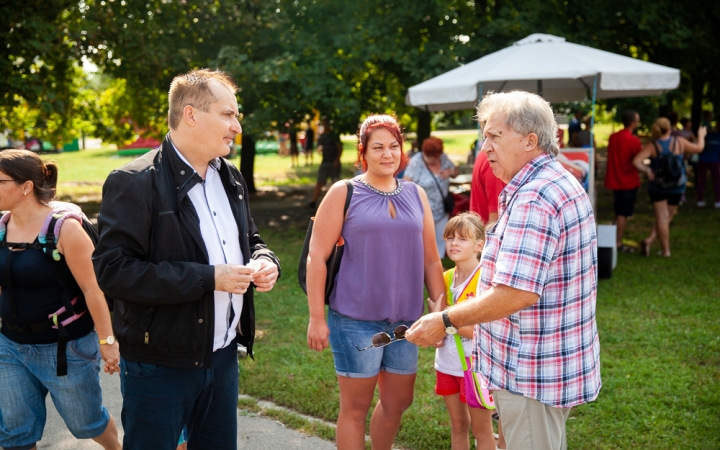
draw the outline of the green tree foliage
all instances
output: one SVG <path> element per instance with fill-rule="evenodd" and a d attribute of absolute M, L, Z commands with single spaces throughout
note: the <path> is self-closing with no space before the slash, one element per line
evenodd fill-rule
<path fill-rule="evenodd" d="M 3 31 L 3 43 L 0 48 L 0 126 L 14 130 L 25 128 L 33 131 L 34 135 L 47 134 L 47 127 L 53 127 L 54 122 L 60 122 L 60 128 L 72 127 L 66 120 L 66 115 L 77 93 L 76 73 L 74 61 L 77 55 L 73 46 L 74 32 L 69 23 L 69 10 L 73 2 L 64 0 L 51 2 L 7 0 L 0 3 L 0 27 Z"/>
<path fill-rule="evenodd" d="M 316 111 L 333 121 L 339 132 L 354 132 L 363 116 L 372 112 L 396 112 L 407 127 L 422 136 L 429 132 L 430 115 L 404 104 L 408 87 L 507 46 L 531 33 L 542 32 L 563 36 L 570 41 L 683 69 L 682 89 L 652 103 L 662 110 L 692 95 L 694 117 L 706 96 L 720 105 L 720 26 L 720 3 L 693 1 L 683 3 L 661 0 L 650 5 L 640 0 L 590 2 L 575 0 L 366 0 L 362 2 L 341 2 L 330 0 L 241 0 L 233 3 L 216 0 L 88 0 L 76 3 L 64 1 L 48 2 L 7 0 L 0 5 L 0 20 L 8 31 L 0 65 L 4 125 L 12 108 L 22 104 L 37 122 L 71 130 L 79 129 L 68 117 L 78 115 L 108 141 L 123 142 L 135 129 L 160 137 L 166 130 L 167 89 L 173 76 L 200 67 L 222 68 L 233 74 L 241 89 L 238 96 L 247 129 L 264 130 L 287 122 L 298 123 Z M 81 56 L 93 61 L 105 75 L 101 84 L 77 76 Z M 622 101 L 612 105 L 622 108 Z"/>

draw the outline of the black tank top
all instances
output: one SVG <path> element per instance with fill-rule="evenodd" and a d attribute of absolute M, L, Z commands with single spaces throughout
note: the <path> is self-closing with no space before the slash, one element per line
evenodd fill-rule
<path fill-rule="evenodd" d="M 63 306 L 60 284 L 57 279 L 57 268 L 65 281 L 70 299 L 79 298 L 74 308 L 76 312 L 87 310 L 81 291 L 63 257 L 58 263 L 41 250 L 29 249 L 13 252 L 10 258 L 10 269 L 8 273 L 8 248 L 3 246 L 0 250 L 0 284 L 2 291 L 0 298 L 0 314 L 2 321 L 0 332 L 10 340 L 24 344 L 46 344 L 58 342 L 59 334 L 57 329 L 48 329 L 37 333 L 24 334 L 13 332 L 6 324 L 21 326 L 41 323 Z M 83 316 L 66 326 L 70 341 L 88 335 L 94 326 L 89 312 L 85 312 Z M 14 318 L 11 313 L 11 298 L 14 299 L 16 311 Z"/>

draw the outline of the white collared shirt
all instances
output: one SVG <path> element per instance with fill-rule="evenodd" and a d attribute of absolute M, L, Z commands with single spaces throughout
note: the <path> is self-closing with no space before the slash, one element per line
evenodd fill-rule
<path fill-rule="evenodd" d="M 198 215 L 202 237 L 207 250 L 210 265 L 228 264 L 238 264 L 243 265 L 243 255 L 240 247 L 238 226 L 235 219 L 218 171 L 220 164 L 216 161 L 211 161 L 207 169 L 205 181 L 197 184 L 191 188 L 188 194 Z M 232 294 L 227 292 L 214 291 L 215 319 L 213 351 L 226 347 L 236 336 L 235 328 L 240 319 L 243 303 L 243 295 Z M 180 158 L 190 166 L 188 162 L 173 145 Z M 231 306 L 234 313 L 233 321 L 229 321 Z"/>

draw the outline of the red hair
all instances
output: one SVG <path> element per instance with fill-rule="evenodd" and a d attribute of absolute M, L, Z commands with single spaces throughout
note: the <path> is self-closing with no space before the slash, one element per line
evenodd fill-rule
<path fill-rule="evenodd" d="M 436 137 L 431 136 L 425 139 L 422 143 L 422 153 L 429 157 L 435 157 L 441 155 L 443 152 L 443 141 Z"/>
<path fill-rule="evenodd" d="M 404 169 L 407 165 L 408 159 L 405 154 L 403 144 L 404 144 L 402 132 L 395 116 L 384 114 L 375 114 L 367 117 L 361 125 L 358 132 L 358 153 L 357 166 L 362 168 L 363 173 L 367 171 L 367 163 L 364 158 L 370 137 L 373 131 L 379 128 L 384 128 L 393 135 L 400 145 L 401 151 L 400 165 L 395 175 Z"/>

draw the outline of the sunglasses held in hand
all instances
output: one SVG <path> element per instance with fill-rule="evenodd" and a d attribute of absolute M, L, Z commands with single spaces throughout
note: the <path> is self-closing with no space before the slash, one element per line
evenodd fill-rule
<path fill-rule="evenodd" d="M 372 336 L 372 344 L 362 349 L 356 345 L 356 349 L 359 351 L 364 351 L 370 348 L 380 348 L 388 345 L 394 342 L 400 341 L 405 339 L 405 334 L 409 328 L 405 325 L 400 325 L 393 330 L 394 339 L 386 332 L 380 332 Z"/>

